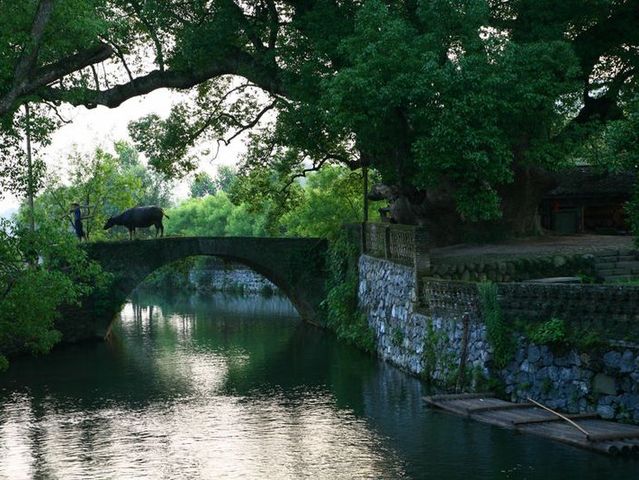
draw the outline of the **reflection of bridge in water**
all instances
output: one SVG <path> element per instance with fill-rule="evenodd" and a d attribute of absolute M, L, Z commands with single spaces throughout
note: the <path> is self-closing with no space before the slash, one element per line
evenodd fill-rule
<path fill-rule="evenodd" d="M 213 292 L 205 294 L 190 294 L 174 296 L 167 300 L 160 294 L 150 294 L 145 292 L 140 295 L 134 294 L 131 299 L 130 307 L 134 318 L 140 321 L 144 318 L 153 318 L 158 315 L 164 318 L 176 315 L 182 317 L 192 317 L 205 311 L 213 310 L 218 314 L 229 316 L 242 316 L 251 318 L 276 316 L 290 318 L 298 318 L 298 314 L 290 300 L 280 295 L 265 296 L 260 294 L 247 295 L 221 292 Z"/>
<path fill-rule="evenodd" d="M 206 255 L 231 260 L 248 266 L 274 283 L 290 300 L 304 321 L 316 324 L 322 324 L 319 312 L 319 304 L 324 298 L 326 273 L 325 266 L 326 240 L 314 238 L 207 237 L 167 237 L 157 239 L 90 243 L 85 246 L 89 257 L 99 263 L 105 271 L 113 275 L 109 286 L 95 293 L 85 301 L 81 308 L 67 312 L 57 326 L 69 341 L 105 335 L 111 322 L 133 290 L 151 273 L 162 266 L 188 257 Z"/>

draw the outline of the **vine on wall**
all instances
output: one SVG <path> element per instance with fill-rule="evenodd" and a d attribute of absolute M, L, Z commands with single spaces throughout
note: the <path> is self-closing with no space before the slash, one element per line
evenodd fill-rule
<path fill-rule="evenodd" d="M 329 278 L 327 284 L 327 296 L 322 304 L 326 311 L 326 325 L 337 333 L 338 338 L 354 345 L 368 352 L 373 352 L 375 348 L 374 334 L 367 321 L 366 316 L 358 309 L 358 299 L 357 295 L 359 282 L 357 264 L 359 253 L 358 249 L 349 239 L 346 231 L 341 231 L 337 237 L 329 245 L 327 266 L 329 270 Z"/>

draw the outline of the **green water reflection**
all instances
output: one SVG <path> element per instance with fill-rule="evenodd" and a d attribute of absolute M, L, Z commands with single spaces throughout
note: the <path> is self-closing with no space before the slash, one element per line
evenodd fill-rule
<path fill-rule="evenodd" d="M 137 298 L 125 308 L 109 342 L 65 347 L 42 359 L 18 358 L 7 373 L 0 375 L 0 478 L 120 479 L 137 478 L 292 478 L 346 479 L 359 478 L 490 479 L 497 478 L 558 479 L 639 478 L 639 463 L 604 457 L 546 441 L 485 426 L 424 408 L 420 398 L 426 393 L 421 382 L 336 341 L 332 336 L 300 322 L 289 302 L 280 298 L 236 297 L 217 294 L 209 297 Z"/>

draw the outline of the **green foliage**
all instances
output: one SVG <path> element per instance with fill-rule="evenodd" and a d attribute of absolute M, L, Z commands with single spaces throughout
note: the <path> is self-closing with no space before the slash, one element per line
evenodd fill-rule
<path fill-rule="evenodd" d="M 91 156 L 83 156 L 76 153 L 69 157 L 70 169 L 64 182 L 55 176 L 50 176 L 47 180 L 47 186 L 35 201 L 36 217 L 40 222 L 55 221 L 69 230 L 73 225 L 71 203 L 76 202 L 83 206 L 82 213 L 87 217 L 83 221 L 85 231 L 90 240 L 99 240 L 114 237 L 122 233 L 122 229 L 103 230 L 103 226 L 109 217 L 137 205 L 150 205 L 167 206 L 170 199 L 170 184 L 154 172 L 148 170 L 139 160 L 137 151 L 125 142 L 115 142 L 117 157 L 98 148 Z M 27 214 L 24 204 L 17 219 L 22 223 L 27 224 Z"/>
<path fill-rule="evenodd" d="M 445 348 L 446 342 L 446 332 L 442 329 L 436 329 L 431 318 L 427 321 L 421 358 L 422 364 L 422 371 L 421 376 L 427 382 L 432 383 L 436 383 L 443 388 L 452 388 L 456 386 L 459 380 L 460 373 L 459 366 L 455 359 L 455 353 Z M 437 370 L 445 373 L 445 378 L 436 380 L 434 377 Z"/>
<path fill-rule="evenodd" d="M 405 336 L 403 331 L 398 327 L 396 327 L 392 330 L 391 335 L 391 340 L 394 346 L 398 347 L 401 346 L 404 340 Z"/>
<path fill-rule="evenodd" d="M 500 379 L 495 377 L 487 377 L 479 366 L 472 369 L 470 377 L 471 379 L 471 386 L 475 392 L 492 392 L 501 397 L 506 397 L 504 382 Z"/>
<path fill-rule="evenodd" d="M 102 273 L 99 265 L 87 259 L 85 251 L 79 248 L 77 240 L 58 225 L 40 220 L 35 232 L 5 221 L 0 224 L 0 365 L 7 365 L 5 355 L 25 351 L 36 354 L 48 352 L 60 339 L 60 333 L 55 330 L 54 322 L 58 318 L 59 306 L 76 304 L 96 288 L 103 288 L 109 277 Z"/>
<path fill-rule="evenodd" d="M 568 335 L 566 323 L 562 319 L 556 318 L 551 318 L 551 319 L 535 327 L 529 336 L 531 341 L 537 344 L 549 344 L 558 346 L 566 343 Z"/>
<path fill-rule="evenodd" d="M 439 350 L 438 346 L 441 339 L 441 335 L 438 335 L 433 326 L 432 319 L 427 321 L 422 354 L 422 377 L 427 381 L 432 381 L 433 374 L 437 365 L 438 352 Z"/>
<path fill-rule="evenodd" d="M 169 211 L 170 221 L 167 226 L 167 233 L 171 235 L 196 236 L 265 236 L 265 219 L 263 215 L 251 213 L 246 205 L 237 206 L 232 203 L 226 193 L 219 190 L 215 195 L 208 195 L 204 197 L 188 199 Z"/>
<path fill-rule="evenodd" d="M 275 174 L 259 186 L 276 190 L 288 184 L 292 175 L 333 163 L 355 168 L 366 164 L 378 170 L 385 182 L 425 189 L 457 210 L 459 220 L 476 221 L 499 218 L 513 195 L 506 188 L 518 172 L 563 168 L 581 157 L 584 141 L 596 137 L 607 124 L 628 116 L 628 106 L 638 91 L 635 70 L 638 60 L 634 2 L 614 0 L 578 0 L 525 2 L 423 0 L 395 2 L 389 0 L 245 2 L 222 0 L 181 1 L 57 0 L 39 41 L 31 35 L 37 6 L 47 2 L 0 1 L 0 106 L 4 131 L 11 131 L 18 108 L 27 101 L 112 106 L 157 88 L 197 88 L 187 101 L 177 104 L 167 118 L 148 116 L 131 124 L 132 137 L 158 171 L 174 177 L 196 170 L 198 158 L 212 154 L 201 144 L 225 144 L 252 128 L 243 174 Z M 636 130 L 628 123 L 612 130 L 603 142 L 623 140 L 631 147 Z M 276 201 L 289 202 L 289 196 L 281 194 Z M 98 67 L 105 58 L 110 71 Z"/>
<path fill-rule="evenodd" d="M 166 208 L 171 205 L 172 201 L 171 197 L 174 184 L 162 174 L 142 163 L 139 156 L 139 152 L 130 144 L 124 141 L 118 141 L 114 143 L 114 148 L 116 153 L 115 160 L 118 166 L 115 172 L 125 178 L 132 178 L 139 181 L 140 188 L 135 189 L 130 193 L 133 197 L 133 206 L 145 206 L 154 205 Z M 117 183 L 114 179 L 113 183 Z"/>
<path fill-rule="evenodd" d="M 308 236 L 328 238 L 336 238 L 345 223 L 359 223 L 363 221 L 363 195 L 361 170 L 353 172 L 343 167 L 325 167 L 321 171 L 311 174 L 301 190 L 298 204 L 282 217 L 281 222 L 289 236 Z M 378 202 L 370 202 L 369 216 L 374 219 Z M 376 176 L 373 171 L 372 179 Z"/>
<path fill-rule="evenodd" d="M 547 345 L 561 352 L 571 348 L 583 351 L 591 351 L 600 349 L 606 345 L 604 332 L 593 330 L 585 331 L 581 328 L 570 325 L 562 319 L 554 317 L 549 320 L 539 324 L 527 325 L 522 329 L 531 342 L 541 345 Z"/>
<path fill-rule="evenodd" d="M 338 338 L 354 345 L 367 352 L 373 352 L 375 347 L 374 333 L 368 325 L 366 315 L 359 310 L 357 297 L 358 281 L 356 262 L 358 255 L 357 249 L 349 240 L 345 231 L 329 245 L 328 262 L 329 279 L 327 285 L 327 296 L 323 303 L 326 310 L 326 325 L 337 333 Z"/>
<path fill-rule="evenodd" d="M 514 353 L 515 347 L 512 333 L 505 323 L 502 317 L 501 310 L 498 300 L 498 285 L 489 282 L 478 284 L 478 291 L 482 314 L 487 330 L 487 338 L 493 349 L 493 361 L 495 366 L 499 369 L 505 368 L 511 360 Z"/>
<path fill-rule="evenodd" d="M 196 198 L 203 197 L 207 195 L 213 195 L 216 193 L 217 189 L 213 179 L 207 172 L 201 172 L 196 174 L 193 180 L 190 185 L 190 194 L 191 198 Z"/>
<path fill-rule="evenodd" d="M 228 193 L 232 192 L 234 188 L 238 178 L 238 174 L 235 168 L 225 165 L 221 165 L 218 169 L 216 175 L 214 179 L 214 184 L 216 189 Z"/>

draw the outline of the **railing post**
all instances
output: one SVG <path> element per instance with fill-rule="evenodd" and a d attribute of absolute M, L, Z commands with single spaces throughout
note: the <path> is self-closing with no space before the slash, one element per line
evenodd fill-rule
<path fill-rule="evenodd" d="M 421 303 L 421 278 L 430 271 L 430 245 L 428 231 L 423 227 L 418 226 L 414 228 L 414 250 L 413 254 L 415 291 L 417 305 Z"/>
<path fill-rule="evenodd" d="M 384 247 L 385 259 L 389 260 L 390 258 L 391 260 L 391 241 L 390 239 L 391 229 L 390 225 L 386 225 L 384 228 Z"/>
<path fill-rule="evenodd" d="M 366 246 L 367 248 L 366 242 L 367 222 L 362 222 L 360 225 L 361 234 L 360 236 L 361 244 L 360 242 L 361 250 L 361 254 L 366 254 Z"/>

